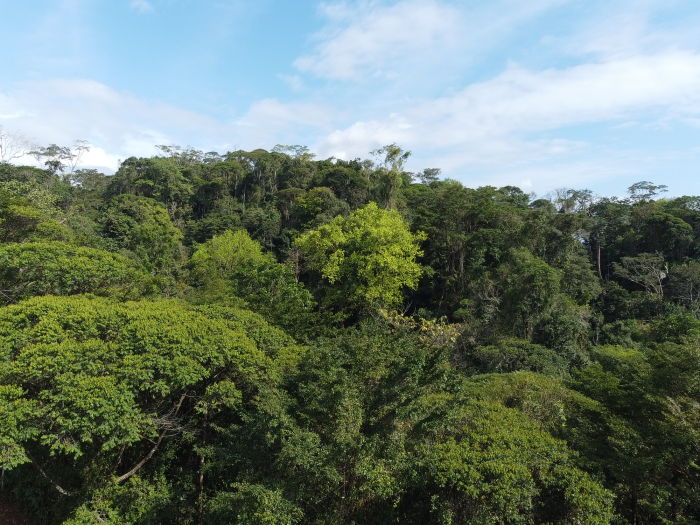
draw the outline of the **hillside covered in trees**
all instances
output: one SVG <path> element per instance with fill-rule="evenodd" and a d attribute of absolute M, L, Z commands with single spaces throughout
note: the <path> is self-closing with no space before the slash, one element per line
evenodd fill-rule
<path fill-rule="evenodd" d="M 45 148 L 46 169 L 0 164 L 0 498 L 42 524 L 506 524 L 700 524 L 700 197 L 661 198 L 663 187 L 643 181 L 631 187 L 628 198 L 600 198 L 585 190 L 562 190 L 550 199 L 534 199 L 516 187 L 471 189 L 430 169 L 414 174 L 404 170 L 408 153 L 392 144 L 376 152 L 372 160 L 317 160 L 299 146 L 221 154 L 163 146 L 158 157 L 126 159 L 114 176 L 64 165 L 56 149 Z"/>

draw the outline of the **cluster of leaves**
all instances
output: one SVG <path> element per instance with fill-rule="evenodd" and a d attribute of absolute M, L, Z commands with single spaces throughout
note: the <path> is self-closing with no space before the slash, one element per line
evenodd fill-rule
<path fill-rule="evenodd" d="M 301 145 L 217 154 L 163 145 L 160 157 L 127 159 L 114 176 L 76 168 L 72 151 L 54 145 L 37 151 L 48 169 L 0 165 L 0 493 L 43 524 L 195 524 L 398 523 L 489 524 L 568 523 L 694 523 L 700 513 L 700 197 L 656 198 L 665 188 L 645 181 L 631 186 L 629 199 L 596 198 L 587 190 L 560 190 L 549 199 L 534 200 L 516 187 L 470 189 L 430 168 L 415 175 L 404 170 L 409 153 L 392 144 L 374 152 L 374 160 L 317 160 Z"/>

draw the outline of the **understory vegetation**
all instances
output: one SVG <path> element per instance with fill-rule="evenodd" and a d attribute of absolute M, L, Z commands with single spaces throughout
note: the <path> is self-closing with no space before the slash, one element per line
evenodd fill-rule
<path fill-rule="evenodd" d="M 625 198 L 596 197 L 588 190 L 561 189 L 548 199 L 535 199 L 514 186 L 469 188 L 430 169 L 410 174 L 404 167 L 409 154 L 393 144 L 376 151 L 371 160 L 316 160 L 300 145 L 222 154 L 163 146 L 159 157 L 126 159 L 114 176 L 74 168 L 49 155 L 45 169 L 0 163 L 0 496 L 41 524 L 475 524 L 700 524 L 700 197 L 661 198 L 664 187 L 640 181 Z"/>

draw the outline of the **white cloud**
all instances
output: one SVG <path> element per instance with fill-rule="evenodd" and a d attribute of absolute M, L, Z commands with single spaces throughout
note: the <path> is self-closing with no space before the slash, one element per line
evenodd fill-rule
<path fill-rule="evenodd" d="M 49 81 L 24 83 L 7 92 L 0 92 L 0 125 L 13 134 L 27 136 L 34 144 L 45 145 L 52 143 L 69 146 L 75 139 L 84 139 L 90 143 L 91 149 L 82 159 L 81 166 L 98 168 L 110 172 L 117 168 L 120 160 L 133 156 L 150 156 L 156 154 L 155 144 L 177 144 L 210 150 L 271 148 L 278 143 L 310 143 L 316 134 L 329 132 L 333 129 L 331 119 L 334 112 L 331 108 L 316 104 L 301 102 L 284 104 L 274 99 L 263 99 L 252 104 L 242 116 L 227 122 L 173 106 L 141 99 L 93 80 L 83 79 L 55 79 Z"/>
<path fill-rule="evenodd" d="M 146 0 L 133 0 L 130 2 L 130 6 L 132 9 L 141 13 L 146 13 L 153 12 L 154 8 L 152 4 Z"/>
<path fill-rule="evenodd" d="M 470 85 L 454 95 L 431 100 L 381 119 L 360 121 L 332 132 L 319 145 L 319 150 L 337 154 L 342 149 L 349 156 L 362 154 L 378 146 L 395 141 L 410 148 L 428 150 L 463 149 L 463 162 L 504 162 L 504 154 L 511 150 L 515 157 L 523 155 L 523 147 L 535 144 L 521 140 L 526 134 L 556 129 L 565 126 L 614 121 L 654 110 L 680 117 L 686 117 L 700 110 L 700 55 L 687 52 L 670 52 L 665 54 L 621 59 L 602 63 L 581 65 L 568 68 L 533 71 L 513 66 L 491 80 Z M 541 144 L 533 149 L 541 150 Z"/>
<path fill-rule="evenodd" d="M 278 143 L 307 143 L 322 157 L 352 158 L 366 155 L 371 150 L 394 141 L 415 152 L 422 165 L 441 167 L 447 175 L 461 173 L 470 178 L 469 183 L 517 183 L 528 189 L 559 186 L 562 176 L 570 183 L 590 177 L 624 173 L 631 156 L 622 160 L 592 139 L 571 140 L 558 136 L 562 128 L 590 123 L 623 124 L 633 122 L 646 127 L 652 119 L 664 119 L 664 123 L 691 122 L 700 118 L 700 54 L 677 51 L 539 71 L 512 66 L 490 80 L 472 84 L 451 95 L 408 105 L 402 110 L 362 120 L 348 121 L 346 108 L 305 101 L 283 102 L 273 98 L 256 101 L 237 119 L 223 121 L 171 106 L 141 99 L 90 79 L 65 79 L 25 83 L 0 94 L 0 123 L 9 132 L 25 135 L 38 144 L 69 144 L 76 139 L 86 139 L 93 147 L 83 160 L 83 165 L 111 171 L 127 156 L 156 154 L 155 144 L 182 144 L 206 149 L 269 148 Z"/>
<path fill-rule="evenodd" d="M 528 19 L 569 0 L 532 0 L 525 2 L 506 0 L 496 0 L 479 5 L 466 6 L 439 0 L 402 0 L 389 4 L 371 0 L 322 4 L 321 12 L 328 23 L 315 37 L 316 43 L 313 51 L 298 58 L 293 64 L 298 70 L 334 80 L 358 80 L 365 78 L 400 79 L 403 83 L 408 80 L 404 75 L 412 75 L 415 83 L 417 69 L 445 70 L 446 65 L 453 72 L 491 45 L 497 44 L 503 36 Z"/>
<path fill-rule="evenodd" d="M 87 168 L 95 168 L 110 171 L 116 171 L 118 168 L 120 163 L 124 158 L 114 154 L 107 152 L 103 147 L 91 146 L 89 150 L 83 154 L 80 160 L 80 166 Z"/>
<path fill-rule="evenodd" d="M 559 47 L 564 51 L 578 56 L 589 55 L 605 60 L 682 49 L 697 49 L 700 44 L 700 34 L 697 30 L 697 25 L 700 21 L 700 11 L 686 13 L 682 16 L 674 15 L 674 9 L 683 5 L 683 0 L 620 0 L 616 2 L 590 2 L 587 15 L 577 22 L 575 32 L 550 43 Z"/>
<path fill-rule="evenodd" d="M 218 144 L 226 134 L 226 128 L 222 123 L 202 115 L 171 106 L 138 98 L 130 94 L 118 91 L 96 81 L 83 79 L 55 79 L 50 81 L 22 83 L 11 90 L 0 94 L 0 122 L 8 131 L 24 135 L 37 144 L 56 143 L 67 146 L 77 139 L 87 140 L 92 146 L 91 152 L 85 156 L 83 164 L 112 171 L 119 160 L 134 155 L 151 155 L 155 153 L 154 144 L 188 144 L 195 139 L 202 147 L 213 143 Z"/>
<path fill-rule="evenodd" d="M 568 40 L 565 59 L 584 56 L 596 62 L 548 69 L 511 64 L 488 80 L 470 84 L 465 73 L 449 82 L 423 74 L 426 66 L 451 70 L 451 62 L 484 49 L 524 21 L 567 0 L 494 0 L 477 9 L 437 0 L 401 0 L 390 5 L 369 1 L 326 4 L 323 9 L 327 24 L 311 52 L 297 60 L 297 74 L 277 76 L 301 97 L 303 93 L 313 98 L 286 101 L 280 98 L 264 98 L 252 104 L 235 118 L 216 118 L 143 99 L 92 80 L 70 79 L 28 82 L 0 91 L 0 125 L 34 139 L 39 144 L 69 144 L 76 138 L 87 139 L 94 147 L 83 163 L 111 170 L 126 156 L 155 154 L 154 144 L 180 144 L 209 149 L 273 147 L 275 143 L 306 143 L 322 156 L 352 158 L 394 141 L 414 152 L 422 165 L 442 167 L 446 175 L 479 173 L 478 183 L 513 183 L 536 189 L 545 185 L 560 186 L 556 178 L 579 179 L 623 173 L 625 164 L 593 138 L 566 140 L 562 128 L 587 124 L 609 124 L 605 129 L 625 133 L 624 127 L 634 126 L 636 131 L 649 129 L 651 121 L 667 125 L 700 122 L 700 54 L 665 44 L 652 53 L 653 43 L 674 41 L 669 35 L 653 35 L 649 30 L 649 11 L 624 15 L 624 9 L 617 13 L 618 34 L 612 26 L 593 32 L 594 24 Z M 372 76 L 383 81 L 365 90 L 332 82 L 321 87 L 301 71 L 333 80 Z M 421 99 L 402 92 L 401 86 L 420 76 L 443 96 Z M 396 91 L 382 92 L 390 84 Z"/>
<path fill-rule="evenodd" d="M 292 91 L 297 92 L 302 90 L 304 86 L 304 83 L 302 79 L 299 75 L 295 75 L 279 74 L 278 76 Z"/>
<path fill-rule="evenodd" d="M 462 17 L 460 10 L 433 0 L 406 0 L 390 6 L 380 6 L 373 2 L 363 2 L 351 10 L 348 4 L 325 5 L 325 13 L 334 25 L 340 22 L 342 27 L 327 28 L 321 42 L 312 54 L 298 58 L 294 65 L 300 70 L 335 79 L 351 79 L 363 74 L 385 76 L 389 74 L 395 61 L 407 59 L 407 55 L 419 53 L 428 48 L 437 52 L 454 47 L 458 41 Z M 350 11 L 358 16 L 349 25 L 345 25 Z"/>

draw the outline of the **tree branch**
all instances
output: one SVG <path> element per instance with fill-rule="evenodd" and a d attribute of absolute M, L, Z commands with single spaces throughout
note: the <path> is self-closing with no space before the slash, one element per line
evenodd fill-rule
<path fill-rule="evenodd" d="M 62 487 L 57 483 L 51 479 L 48 475 L 34 459 L 25 452 L 25 454 L 30 460 L 33 465 L 46 480 L 60 493 L 67 496 L 71 496 L 73 494 Z"/>
<path fill-rule="evenodd" d="M 160 434 L 155 444 L 147 454 L 130 470 L 116 478 L 116 483 L 120 483 L 131 477 L 143 467 L 153 456 L 157 451 L 161 443 L 165 437 L 168 431 L 167 427 Z M 183 394 L 179 399 L 177 404 L 173 412 L 173 416 L 177 414 L 187 394 Z"/>

